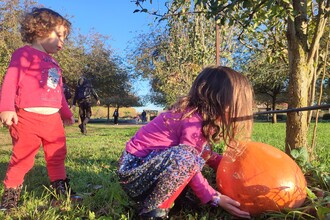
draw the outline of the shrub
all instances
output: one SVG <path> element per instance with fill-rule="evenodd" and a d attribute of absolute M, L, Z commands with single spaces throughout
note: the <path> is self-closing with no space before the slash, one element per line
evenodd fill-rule
<path fill-rule="evenodd" d="M 257 115 L 253 118 L 257 121 L 268 121 L 268 118 L 266 114 L 262 115 Z"/>
<path fill-rule="evenodd" d="M 322 119 L 325 120 L 330 120 L 330 114 L 329 113 L 325 113 L 327 114 L 324 114 Z"/>
<path fill-rule="evenodd" d="M 285 114 L 277 114 L 277 120 L 282 121 L 286 121 L 287 117 L 287 115 Z"/>

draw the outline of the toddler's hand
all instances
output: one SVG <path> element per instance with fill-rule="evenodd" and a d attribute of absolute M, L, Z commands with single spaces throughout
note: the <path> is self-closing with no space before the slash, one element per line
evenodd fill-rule
<path fill-rule="evenodd" d="M 16 124 L 18 123 L 18 117 L 15 111 L 4 111 L 0 113 L 0 119 L 3 124 L 9 126 L 11 126 L 13 123 Z"/>
<path fill-rule="evenodd" d="M 75 122 L 74 116 L 73 116 L 69 119 L 64 119 L 63 122 L 64 126 L 69 126 L 74 124 Z"/>

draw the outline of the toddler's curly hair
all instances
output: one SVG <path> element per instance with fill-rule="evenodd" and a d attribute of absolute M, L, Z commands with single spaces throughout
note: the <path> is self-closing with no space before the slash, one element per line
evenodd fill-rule
<path fill-rule="evenodd" d="M 67 31 L 66 35 L 68 36 L 70 32 L 71 28 L 71 23 L 65 18 L 58 13 L 50 9 L 46 8 L 40 8 L 34 7 L 31 12 L 27 13 L 22 17 L 21 24 L 21 28 L 20 30 L 23 42 L 31 43 L 37 38 L 42 38 L 46 37 L 54 30 L 56 26 L 61 25 L 65 27 Z"/>

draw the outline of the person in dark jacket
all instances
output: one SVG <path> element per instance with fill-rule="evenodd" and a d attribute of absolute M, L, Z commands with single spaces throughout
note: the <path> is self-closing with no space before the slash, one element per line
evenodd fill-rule
<path fill-rule="evenodd" d="M 115 109 L 114 113 L 113 114 L 114 120 L 114 124 L 117 125 L 118 125 L 118 120 L 119 114 L 118 109 Z"/>
<path fill-rule="evenodd" d="M 81 77 L 78 81 L 78 82 L 73 100 L 73 110 L 75 110 L 76 103 L 78 103 L 79 109 L 79 116 L 81 120 L 81 124 L 79 124 L 79 127 L 82 134 L 86 135 L 87 133 L 86 126 L 92 114 L 91 105 L 92 107 L 92 95 L 97 102 L 97 105 L 100 105 L 100 101 L 98 96 L 97 94 L 90 83 L 85 77 Z"/>
<path fill-rule="evenodd" d="M 63 87 L 64 93 L 65 98 L 68 104 L 69 104 L 69 99 L 73 98 L 72 97 L 69 86 L 67 85 L 65 77 L 62 76 Z"/>
<path fill-rule="evenodd" d="M 145 123 L 147 121 L 146 116 L 146 112 L 144 109 L 141 115 L 142 119 L 142 123 Z"/>

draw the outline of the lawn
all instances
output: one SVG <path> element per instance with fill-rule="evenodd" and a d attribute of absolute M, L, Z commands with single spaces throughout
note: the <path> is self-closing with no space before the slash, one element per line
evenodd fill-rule
<path fill-rule="evenodd" d="M 36 158 L 35 165 L 25 178 L 24 186 L 19 209 L 9 215 L 0 212 L 0 219 L 108 219 L 135 219 L 134 212 L 134 203 L 128 199 L 118 183 L 116 173 L 117 162 L 125 145 L 126 141 L 130 139 L 141 125 L 114 125 L 100 124 L 88 124 L 88 135 L 86 136 L 80 134 L 77 124 L 66 128 L 67 136 L 68 154 L 66 163 L 68 175 L 71 180 L 72 188 L 84 197 L 83 203 L 75 204 L 65 200 L 60 207 L 51 207 L 50 202 L 49 182 L 42 151 L 39 152 Z M 311 163 L 304 164 L 303 171 L 313 175 L 311 188 L 318 185 L 320 187 L 325 184 L 323 188 L 324 196 L 308 199 L 302 208 L 293 212 L 267 214 L 253 219 L 293 219 L 299 216 L 303 219 L 313 219 L 312 212 L 319 210 L 330 210 L 326 207 L 329 197 L 329 188 L 330 151 L 328 146 L 330 123 L 318 123 L 317 147 L 316 151 L 317 159 Z M 198 201 L 188 190 L 187 194 L 192 201 L 191 205 L 188 203 L 183 206 L 176 206 L 171 213 L 171 219 L 231 219 L 229 215 L 220 209 L 206 206 L 195 206 Z M 282 149 L 284 148 L 285 132 L 285 123 L 272 124 L 268 123 L 255 123 L 253 140 L 263 142 Z M 11 151 L 11 141 L 6 128 L 0 128 L 0 179 L 3 180 Z M 206 168 L 205 174 L 214 184 L 214 174 Z M 0 184 L 0 193 L 3 193 L 3 184 Z"/>

